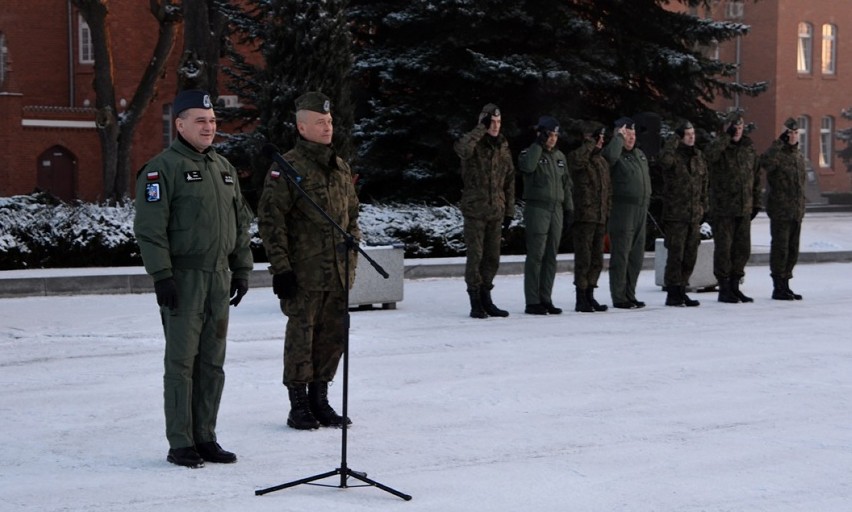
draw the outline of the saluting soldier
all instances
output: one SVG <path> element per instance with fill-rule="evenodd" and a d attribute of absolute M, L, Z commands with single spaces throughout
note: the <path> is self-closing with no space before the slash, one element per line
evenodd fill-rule
<path fill-rule="evenodd" d="M 465 282 L 471 305 L 470 316 L 474 318 L 501 317 L 509 316 L 508 312 L 494 305 L 491 295 L 493 280 L 499 267 L 501 238 L 501 231 L 509 228 L 514 215 L 515 189 L 515 170 L 507 139 L 501 132 L 502 115 L 497 105 L 490 103 L 481 108 L 478 125 L 454 142 L 454 150 L 461 160 L 461 174 L 463 188 L 460 206 L 464 219 L 464 236 L 466 248 Z"/>
<path fill-rule="evenodd" d="M 662 219 L 665 226 L 665 244 L 667 251 L 667 257 L 664 276 L 664 285 L 667 291 L 666 306 L 700 306 L 699 301 L 692 299 L 684 292 L 694 268 L 701 239 L 700 226 L 707 208 L 707 198 L 708 176 L 703 154 L 695 145 L 696 136 L 694 127 L 689 121 L 675 129 L 675 135 L 667 142 L 660 159 L 664 183 L 663 192 L 663 212 Z"/>
<path fill-rule="evenodd" d="M 751 222 L 761 210 L 761 188 L 757 153 L 752 140 L 745 132 L 744 118 L 738 115 L 732 120 L 727 129 L 705 148 L 705 158 L 708 164 L 709 182 L 709 218 L 713 229 L 714 247 L 713 271 L 719 286 L 718 302 L 741 303 L 754 302 L 740 290 L 740 280 L 745 276 L 745 267 L 749 259 L 751 250 Z"/>
<path fill-rule="evenodd" d="M 306 430 L 326 426 L 340 427 L 352 421 L 337 414 L 328 402 L 328 385 L 333 379 L 344 350 L 347 309 L 347 288 L 353 285 L 357 253 L 346 249 L 344 239 L 312 204 L 297 191 L 277 164 L 273 164 L 266 177 L 258 209 L 258 225 L 273 276 L 273 291 L 279 297 L 281 310 L 288 318 L 285 335 L 283 381 L 287 388 L 291 407 L 286 424 L 292 428 Z M 358 223 L 359 205 L 349 165 L 332 148 L 333 122 L 330 99 L 320 92 L 307 92 L 295 100 L 296 124 L 299 136 L 294 148 L 282 156 L 299 174 L 299 184 L 306 194 L 350 235 L 359 240 L 361 235 Z M 345 269 L 347 256 L 350 264 L 350 275 L 347 283 Z"/>
<path fill-rule="evenodd" d="M 576 293 L 575 311 L 580 312 L 606 311 L 608 306 L 599 304 L 593 296 L 603 265 L 604 239 L 612 201 L 612 191 L 609 165 L 601 154 L 606 129 L 598 123 L 591 123 L 584 127 L 585 137 L 580 146 L 567 155 L 569 169 L 571 173 L 573 185 L 574 224 L 572 228 L 574 251 L 574 274 Z"/>
<path fill-rule="evenodd" d="M 252 215 L 241 194 L 237 173 L 232 165 L 212 147 L 216 131 L 216 118 L 209 94 L 199 90 L 187 90 L 178 94 L 173 103 L 177 137 L 168 148 L 146 164 L 137 176 L 134 229 L 146 271 L 152 276 L 166 341 L 164 363 L 164 391 L 166 434 L 170 447 L 166 460 L 179 466 L 200 467 L 205 462 L 231 463 L 237 461 L 234 453 L 223 450 L 217 441 L 215 427 L 225 378 L 223 369 L 230 304 L 237 306 L 248 289 L 248 278 L 253 266 L 248 229 Z"/>
<path fill-rule="evenodd" d="M 773 283 L 772 299 L 781 300 L 801 300 L 802 296 L 792 291 L 789 286 L 789 281 L 793 276 L 793 269 L 798 260 L 801 225 L 805 210 L 806 168 L 804 158 L 799 148 L 799 138 L 798 125 L 795 119 L 789 118 L 784 122 L 784 130 L 761 157 L 760 164 L 766 173 L 768 189 L 766 212 L 770 219 L 771 244 L 770 251 L 770 270 Z"/>

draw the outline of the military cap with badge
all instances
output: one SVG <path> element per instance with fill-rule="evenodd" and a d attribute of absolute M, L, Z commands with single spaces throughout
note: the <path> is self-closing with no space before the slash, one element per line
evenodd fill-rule
<path fill-rule="evenodd" d="M 202 90 L 193 89 L 181 91 L 175 98 L 172 105 L 173 115 L 177 117 L 181 113 L 191 108 L 212 109 L 213 105 L 210 94 Z"/>
<path fill-rule="evenodd" d="M 317 91 L 312 91 L 304 94 L 295 99 L 295 105 L 296 111 L 307 110 L 323 114 L 330 113 L 331 111 L 331 106 L 330 99 L 322 93 Z"/>

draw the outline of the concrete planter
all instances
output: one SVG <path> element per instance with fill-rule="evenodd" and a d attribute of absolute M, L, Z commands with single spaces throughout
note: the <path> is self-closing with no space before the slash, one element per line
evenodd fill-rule
<path fill-rule="evenodd" d="M 361 306 L 365 307 L 380 304 L 383 309 L 396 309 L 396 303 L 403 300 L 404 268 L 404 249 L 402 245 L 395 246 L 368 247 L 363 250 L 390 275 L 387 279 L 382 277 L 364 257 L 359 257 L 355 281 L 349 297 L 349 307 Z"/>
<path fill-rule="evenodd" d="M 707 290 L 711 290 L 717 286 L 717 281 L 713 271 L 714 240 L 702 240 L 698 249 L 698 255 L 695 267 L 689 281 L 688 291 Z M 664 286 L 664 280 L 665 268 L 667 257 L 667 249 L 665 248 L 663 239 L 655 239 L 655 258 L 654 262 L 655 274 L 655 284 L 659 286 Z"/>

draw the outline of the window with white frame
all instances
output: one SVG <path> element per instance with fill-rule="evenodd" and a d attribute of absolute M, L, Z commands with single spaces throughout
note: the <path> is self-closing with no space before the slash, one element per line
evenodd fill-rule
<path fill-rule="evenodd" d="M 92 43 L 91 30 L 87 23 L 82 16 L 78 16 L 78 26 L 79 62 L 82 64 L 93 64 L 94 62 L 93 44 Z"/>
<path fill-rule="evenodd" d="M 820 136 L 820 146 L 819 165 L 823 168 L 828 168 L 832 167 L 833 159 L 834 118 L 830 116 L 826 116 L 821 119 Z"/>
<path fill-rule="evenodd" d="M 163 148 L 168 148 L 174 138 L 174 125 L 172 121 L 172 104 L 164 104 L 162 108 L 162 119 L 163 135 L 162 142 Z"/>
<path fill-rule="evenodd" d="M 798 25 L 798 39 L 797 62 L 797 71 L 802 74 L 809 74 L 812 70 L 812 55 L 813 33 L 813 28 L 811 24 L 801 21 Z"/>
<path fill-rule="evenodd" d="M 809 116 L 803 115 L 797 118 L 797 120 L 799 127 L 799 148 L 806 161 L 809 161 L 809 142 L 810 120 Z"/>
<path fill-rule="evenodd" d="M 824 24 L 822 28 L 822 73 L 826 75 L 834 75 L 836 67 L 836 51 L 837 29 L 835 25 L 831 24 Z"/>

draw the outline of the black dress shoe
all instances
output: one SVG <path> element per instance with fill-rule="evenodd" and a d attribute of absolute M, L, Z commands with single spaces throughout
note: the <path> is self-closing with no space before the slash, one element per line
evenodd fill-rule
<path fill-rule="evenodd" d="M 187 447 L 183 448 L 170 449 L 167 456 L 167 461 L 174 464 L 191 468 L 199 468 L 204 466 L 204 461 L 194 447 Z"/>
<path fill-rule="evenodd" d="M 548 312 L 545 306 L 541 304 L 530 304 L 525 306 L 525 313 L 533 315 L 547 315 Z"/>
<path fill-rule="evenodd" d="M 548 314 L 556 315 L 561 314 L 563 310 L 560 308 L 556 307 L 551 303 L 543 303 L 542 305 L 545 309 Z"/>
<path fill-rule="evenodd" d="M 643 308 L 647 305 L 644 302 L 640 301 L 634 299 L 634 300 L 631 301 L 633 304 L 635 308 Z"/>
<path fill-rule="evenodd" d="M 209 441 L 211 442 L 201 443 L 196 446 L 197 452 L 204 461 L 218 463 L 233 463 L 237 461 L 237 457 L 234 453 L 224 450 L 216 441 Z"/>
<path fill-rule="evenodd" d="M 613 305 L 614 308 L 623 309 L 633 309 L 638 307 L 631 301 L 626 301 L 624 302 L 614 302 Z"/>

